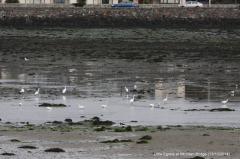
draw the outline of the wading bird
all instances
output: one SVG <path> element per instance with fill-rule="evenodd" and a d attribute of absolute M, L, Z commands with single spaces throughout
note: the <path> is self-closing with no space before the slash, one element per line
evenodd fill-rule
<path fill-rule="evenodd" d="M 137 89 L 137 85 L 134 85 L 134 89 L 136 90 Z"/>
<path fill-rule="evenodd" d="M 62 91 L 62 93 L 65 93 L 66 91 L 66 85 L 65 87 Z"/>
<path fill-rule="evenodd" d="M 25 61 L 28 61 L 29 59 L 25 57 Z"/>
<path fill-rule="evenodd" d="M 107 107 L 107 103 L 106 105 L 102 105 L 101 104 L 102 108 L 106 108 Z"/>
<path fill-rule="evenodd" d="M 39 93 L 39 87 L 37 92 L 35 92 L 35 95 L 38 95 Z"/>
<path fill-rule="evenodd" d="M 131 98 L 130 102 L 132 106 L 132 102 L 133 103 L 135 99 L 134 100 L 135 94 L 132 99 Z"/>
<path fill-rule="evenodd" d="M 154 104 L 150 104 L 149 103 L 150 107 L 154 107 Z"/>
<path fill-rule="evenodd" d="M 78 105 L 80 109 L 84 109 L 84 106 L 80 106 L 78 103 Z"/>
<path fill-rule="evenodd" d="M 164 104 L 165 103 L 167 103 L 168 93 L 165 99 L 163 99 Z"/>
<path fill-rule="evenodd" d="M 24 89 L 22 88 L 20 91 L 20 93 L 24 93 Z"/>
<path fill-rule="evenodd" d="M 226 104 L 228 102 L 228 98 L 226 101 L 221 101 L 222 104 Z"/>
<path fill-rule="evenodd" d="M 52 107 L 45 107 L 49 110 L 52 110 Z"/>
<path fill-rule="evenodd" d="M 125 85 L 125 89 L 127 93 L 128 91 L 128 89 Z"/>

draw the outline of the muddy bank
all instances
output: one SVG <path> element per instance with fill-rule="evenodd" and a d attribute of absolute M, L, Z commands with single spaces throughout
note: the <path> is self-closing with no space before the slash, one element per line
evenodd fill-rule
<path fill-rule="evenodd" d="M 0 137 L 1 143 L 0 150 L 0 154 L 6 153 L 10 154 L 14 154 L 13 158 L 24 158 L 28 157 L 45 158 L 75 157 L 96 158 L 102 157 L 109 158 L 126 158 L 169 158 L 170 154 L 172 158 L 193 158 L 197 156 L 205 158 L 238 158 L 240 155 L 239 150 L 239 129 L 226 127 L 215 127 L 193 126 L 170 125 L 166 127 L 146 126 L 147 130 L 141 131 L 137 131 L 141 126 L 132 127 L 133 131 L 129 132 L 113 132 L 118 127 L 109 127 L 109 129 L 101 132 L 94 131 L 95 127 L 84 125 L 72 126 L 68 126 L 68 124 L 49 124 L 33 125 L 5 125 L 0 127 Z M 56 151 L 59 153 L 53 153 L 49 150 Z M 31 126 L 32 130 L 28 130 Z"/>

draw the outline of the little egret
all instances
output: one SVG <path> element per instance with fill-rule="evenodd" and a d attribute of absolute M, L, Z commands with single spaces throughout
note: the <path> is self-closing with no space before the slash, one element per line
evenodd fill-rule
<path fill-rule="evenodd" d="M 62 91 L 62 93 L 65 93 L 66 91 L 66 85 L 65 87 Z"/>
<path fill-rule="evenodd" d="M 78 103 L 78 105 L 80 109 L 84 109 L 84 106 L 80 106 Z"/>
<path fill-rule="evenodd" d="M 106 108 L 107 107 L 107 103 L 106 105 L 102 105 L 101 104 L 102 108 Z"/>
<path fill-rule="evenodd" d="M 132 106 L 132 102 L 133 103 L 135 99 L 134 100 L 135 94 L 132 99 L 131 98 L 130 102 Z"/>
<path fill-rule="evenodd" d="M 234 94 L 234 91 L 231 91 L 231 94 Z"/>
<path fill-rule="evenodd" d="M 150 107 L 154 107 L 154 104 L 150 104 L 149 103 Z"/>
<path fill-rule="evenodd" d="M 52 107 L 45 107 L 49 110 L 52 110 Z"/>
<path fill-rule="evenodd" d="M 25 57 L 25 61 L 28 61 L 29 59 Z"/>
<path fill-rule="evenodd" d="M 22 89 L 21 88 L 20 93 L 24 93 L 24 89 Z"/>
<path fill-rule="evenodd" d="M 128 89 L 125 85 L 125 89 L 127 93 L 128 91 Z"/>
<path fill-rule="evenodd" d="M 137 89 L 137 85 L 134 85 L 134 89 L 136 90 Z"/>
<path fill-rule="evenodd" d="M 19 107 L 23 106 L 22 105 L 22 103 L 19 103 Z"/>
<path fill-rule="evenodd" d="M 221 101 L 222 104 L 226 104 L 228 102 L 228 98 L 226 101 Z"/>
<path fill-rule="evenodd" d="M 39 93 L 39 87 L 37 92 L 35 92 L 35 95 L 38 95 Z"/>
<path fill-rule="evenodd" d="M 165 103 L 167 103 L 168 93 L 165 99 L 163 99 L 164 104 Z"/>

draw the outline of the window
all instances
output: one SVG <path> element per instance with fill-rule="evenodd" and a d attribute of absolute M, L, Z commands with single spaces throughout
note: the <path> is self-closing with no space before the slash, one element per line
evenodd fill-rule
<path fill-rule="evenodd" d="M 102 0 L 102 4 L 109 4 L 109 0 Z"/>
<path fill-rule="evenodd" d="M 64 3 L 64 0 L 55 0 L 55 3 Z"/>

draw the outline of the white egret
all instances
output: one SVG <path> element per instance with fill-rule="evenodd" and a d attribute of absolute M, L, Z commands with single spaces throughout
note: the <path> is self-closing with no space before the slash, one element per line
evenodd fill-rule
<path fill-rule="evenodd" d="M 84 109 L 84 106 L 80 106 L 78 103 L 78 105 L 80 109 Z"/>
<path fill-rule="evenodd" d="M 66 91 L 66 85 L 65 87 L 62 91 L 62 93 L 65 93 Z"/>
<path fill-rule="evenodd" d="M 24 89 L 22 88 L 20 91 L 20 93 L 24 93 Z"/>
<path fill-rule="evenodd" d="M 29 59 L 25 57 L 25 61 L 28 61 Z"/>
<path fill-rule="evenodd" d="M 127 93 L 128 91 L 128 89 L 125 85 L 125 89 Z"/>
<path fill-rule="evenodd" d="M 38 95 L 39 93 L 39 87 L 37 92 L 35 92 L 35 95 Z"/>
<path fill-rule="evenodd" d="M 165 103 L 167 103 L 168 93 L 165 99 L 163 99 L 164 104 Z"/>
<path fill-rule="evenodd" d="M 107 107 L 107 103 L 106 105 L 102 105 L 101 104 L 102 108 L 106 108 Z"/>
<path fill-rule="evenodd" d="M 45 107 L 49 110 L 52 110 L 52 107 Z"/>
<path fill-rule="evenodd" d="M 134 89 L 136 90 L 137 89 L 137 85 L 134 85 Z"/>
<path fill-rule="evenodd" d="M 23 106 L 22 105 L 22 103 L 19 103 L 19 107 Z"/>
<path fill-rule="evenodd" d="M 221 101 L 222 104 L 226 104 L 228 102 L 228 98 L 226 101 Z"/>
<path fill-rule="evenodd" d="M 131 98 L 130 102 L 132 106 L 132 102 L 133 103 L 135 99 L 134 100 L 135 94 L 132 99 Z"/>
<path fill-rule="evenodd" d="M 150 107 L 154 107 L 154 104 L 150 104 L 149 103 Z"/>
<path fill-rule="evenodd" d="M 234 91 L 231 91 L 231 94 L 234 94 Z"/>

